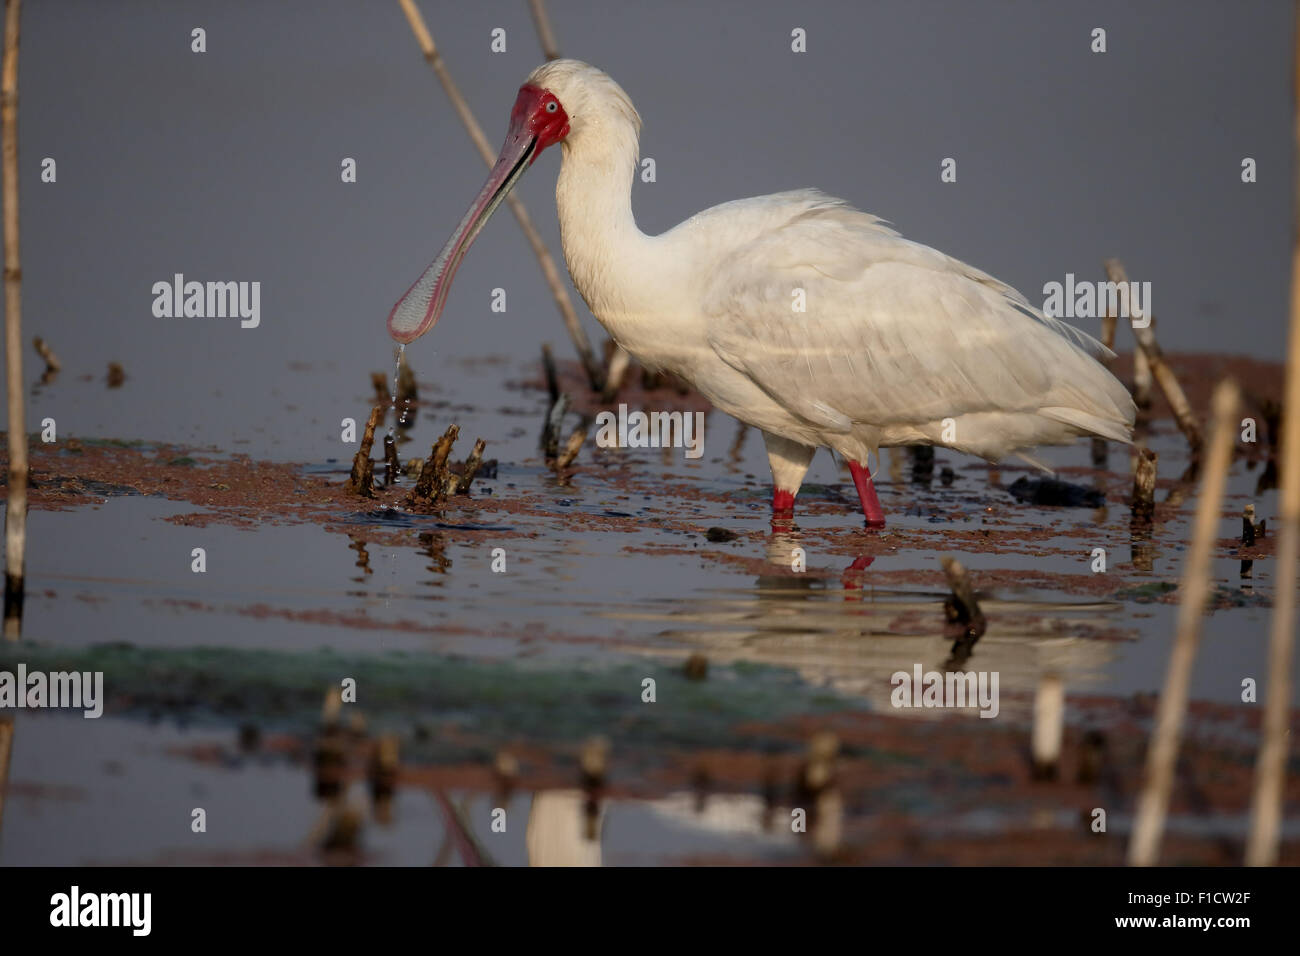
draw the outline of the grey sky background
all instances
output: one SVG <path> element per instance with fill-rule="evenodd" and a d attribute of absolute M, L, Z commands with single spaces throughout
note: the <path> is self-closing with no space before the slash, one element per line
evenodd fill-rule
<path fill-rule="evenodd" d="M 815 2 L 599 3 L 549 2 L 562 53 L 602 66 L 628 91 L 644 119 L 642 154 L 656 159 L 657 183 L 636 185 L 633 205 L 644 231 L 660 232 L 709 204 L 790 188 L 814 185 L 894 222 L 902 232 L 997 275 L 1041 303 L 1044 282 L 1098 277 L 1103 256 L 1121 255 L 1134 279 L 1150 281 L 1166 349 L 1282 355 L 1291 210 L 1290 4 L 1285 2 Z M 65 375 L 33 400 L 28 422 L 55 414 L 65 433 L 252 443 L 235 450 L 311 460 L 339 453 L 338 418 L 364 413 L 370 371 L 392 366 L 384 322 L 390 306 L 436 253 L 481 184 L 485 170 L 418 49 L 395 0 L 274 2 L 51 0 L 24 6 L 20 114 L 25 338 L 43 334 L 62 356 Z M 440 326 L 408 350 L 415 368 L 479 406 L 501 402 L 501 375 L 464 372 L 458 360 L 493 353 L 530 361 L 544 340 L 571 354 L 538 268 L 510 214 L 500 214 L 464 262 Z M 496 148 L 518 85 L 542 58 L 525 2 L 421 3 L 435 40 Z M 192 279 L 261 281 L 262 327 L 243 331 L 236 320 L 155 319 L 150 286 L 178 271 Z M 560 151 L 550 151 L 519 188 L 556 257 L 560 255 L 553 192 Z M 109 393 L 101 380 L 110 359 L 126 365 L 128 384 Z M 341 158 L 357 158 L 359 182 L 340 183 Z M 494 286 L 508 289 L 508 313 L 488 310 Z M 1090 53 L 1090 30 L 1107 29 L 1108 53 Z M 40 183 L 40 160 L 57 159 L 58 183 Z M 957 159 L 958 183 L 940 183 L 940 160 Z M 1256 158 L 1259 182 L 1241 183 L 1240 161 Z M 207 53 L 190 52 L 190 30 L 207 29 Z M 492 28 L 507 30 L 507 53 L 489 52 Z M 791 28 L 807 30 L 807 53 L 790 52 Z"/>

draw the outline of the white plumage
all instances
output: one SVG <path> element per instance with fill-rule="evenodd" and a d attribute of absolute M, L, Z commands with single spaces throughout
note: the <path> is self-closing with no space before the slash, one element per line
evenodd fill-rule
<path fill-rule="evenodd" d="M 613 338 L 644 366 L 671 370 L 695 386 L 715 406 L 764 432 L 777 490 L 796 494 L 816 448 L 825 445 L 857 464 L 884 446 L 936 443 L 991 460 L 1090 434 L 1128 442 L 1136 410 L 1126 390 L 1094 357 L 1106 353 L 1100 342 L 1042 313 L 1011 287 L 964 263 L 900 236 L 880 220 L 815 190 L 800 190 L 722 204 L 703 211 L 658 237 L 642 234 L 631 213 L 630 194 L 638 160 L 639 117 L 623 90 L 600 70 L 576 61 L 559 59 L 535 70 L 525 85 L 551 92 L 569 116 L 556 195 L 564 252 L 575 287 Z"/>

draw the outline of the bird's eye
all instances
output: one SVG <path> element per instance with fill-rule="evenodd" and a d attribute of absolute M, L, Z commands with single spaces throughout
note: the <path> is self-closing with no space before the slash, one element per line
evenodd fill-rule
<path fill-rule="evenodd" d="M 556 112 L 558 108 L 557 103 L 552 101 L 547 104 L 546 108 L 547 112 L 552 113 Z"/>

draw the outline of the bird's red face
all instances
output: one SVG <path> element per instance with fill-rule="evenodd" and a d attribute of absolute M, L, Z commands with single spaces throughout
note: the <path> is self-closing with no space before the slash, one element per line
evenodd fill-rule
<path fill-rule="evenodd" d="M 520 87 L 512 112 L 506 140 L 484 186 L 440 254 L 394 307 L 388 318 L 388 330 L 393 339 L 403 344 L 413 341 L 431 329 L 438 319 L 445 304 L 454 274 L 479 231 L 543 149 L 563 140 L 570 130 L 569 118 L 564 108 L 551 92 L 531 84 Z"/>
<path fill-rule="evenodd" d="M 520 87 L 511 115 L 511 132 L 527 130 L 538 139 L 534 157 L 550 146 L 563 140 L 570 130 L 569 117 L 557 98 L 549 91 L 531 84 Z"/>

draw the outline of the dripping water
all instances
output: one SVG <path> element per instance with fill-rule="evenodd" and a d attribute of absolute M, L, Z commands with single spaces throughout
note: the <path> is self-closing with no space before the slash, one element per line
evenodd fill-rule
<path fill-rule="evenodd" d="M 386 484 L 391 486 L 400 482 L 401 473 L 399 460 L 396 451 L 396 428 L 408 426 L 410 418 L 410 397 L 404 398 L 400 414 L 397 405 L 402 366 L 404 360 L 405 344 L 399 344 L 395 354 L 395 367 L 390 396 L 390 422 L 384 442 L 384 457 L 386 464 Z"/>
<path fill-rule="evenodd" d="M 390 422 L 388 430 L 388 438 L 393 440 L 395 425 L 397 418 L 397 400 L 402 362 L 404 357 L 405 344 L 399 344 L 395 353 L 395 365 L 394 374 L 390 391 Z"/>
<path fill-rule="evenodd" d="M 384 441 L 385 477 L 386 485 L 390 487 L 400 483 L 401 475 L 400 461 L 396 449 L 396 428 L 405 426 L 409 423 L 410 397 L 404 400 L 400 416 L 397 409 L 397 401 L 401 371 L 406 346 L 403 342 L 396 348 L 394 374 L 391 388 L 389 426 Z M 398 554 L 394 551 L 390 555 L 391 578 L 385 599 L 385 607 L 391 607 L 392 593 L 396 590 L 397 564 Z"/>

